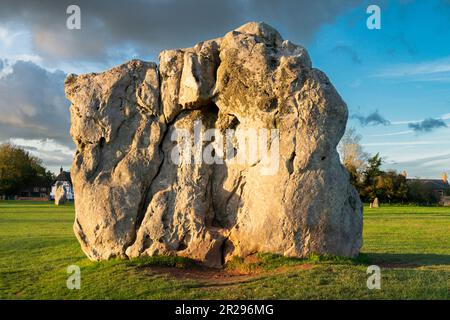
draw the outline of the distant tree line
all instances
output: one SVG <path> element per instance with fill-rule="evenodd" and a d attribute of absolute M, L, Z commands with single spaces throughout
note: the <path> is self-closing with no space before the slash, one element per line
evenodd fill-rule
<path fill-rule="evenodd" d="M 381 168 L 383 160 L 379 153 L 369 156 L 363 149 L 360 143 L 361 136 L 356 133 L 355 129 L 350 128 L 345 134 L 338 147 L 342 162 L 349 172 L 350 181 L 355 187 L 359 193 L 360 197 L 363 202 L 371 202 L 376 198 L 385 203 L 406 203 L 429 204 L 435 204 L 439 202 L 439 196 L 432 187 L 419 181 L 407 181 L 407 176 L 406 172 L 400 173 L 394 170 L 383 171 Z"/>
<path fill-rule="evenodd" d="M 55 176 L 43 166 L 41 160 L 23 149 L 8 143 L 0 145 L 0 195 L 9 197 L 19 194 L 21 190 L 30 186 L 51 186 Z"/>

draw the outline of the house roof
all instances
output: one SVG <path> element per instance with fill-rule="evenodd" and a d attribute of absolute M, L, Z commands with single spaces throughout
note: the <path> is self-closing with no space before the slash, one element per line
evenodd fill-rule
<path fill-rule="evenodd" d="M 64 170 L 61 168 L 59 173 L 55 180 L 55 182 L 60 181 L 66 181 L 70 183 L 71 183 L 71 179 L 70 172 L 66 171 L 62 171 Z"/>
<path fill-rule="evenodd" d="M 450 189 L 450 185 L 447 180 L 445 182 L 441 179 L 407 179 L 408 184 L 409 183 L 413 183 L 416 182 L 426 185 L 435 190 L 445 190 Z"/>

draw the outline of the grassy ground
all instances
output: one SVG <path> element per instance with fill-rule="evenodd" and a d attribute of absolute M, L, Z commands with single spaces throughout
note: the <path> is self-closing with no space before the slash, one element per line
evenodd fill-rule
<path fill-rule="evenodd" d="M 81 251 L 72 231 L 74 210 L 72 204 L 56 207 L 50 203 L 8 202 L 0 200 L 0 299 L 236 299 L 450 299 L 450 208 L 398 207 L 366 208 L 364 215 L 364 246 L 360 258 L 354 260 L 338 258 L 312 257 L 308 260 L 290 259 L 268 254 L 260 254 L 245 260 L 235 259 L 222 271 L 199 269 L 185 259 L 170 257 L 161 257 L 124 261 L 115 260 L 95 263 L 87 260 Z M 369 264 L 378 264 L 382 270 L 381 290 L 368 290 L 366 284 L 367 277 L 366 270 Z M 66 286 L 66 268 L 73 263 L 81 268 L 81 290 L 68 290 Z"/>

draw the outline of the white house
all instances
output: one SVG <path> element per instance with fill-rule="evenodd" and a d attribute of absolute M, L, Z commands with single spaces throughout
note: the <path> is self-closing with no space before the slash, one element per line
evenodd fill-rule
<path fill-rule="evenodd" d="M 57 185 L 61 185 L 64 187 L 67 200 L 72 201 L 74 200 L 74 195 L 70 174 L 70 172 L 65 171 L 64 172 L 62 167 L 61 166 L 59 175 L 57 176 L 53 185 L 52 186 L 50 196 L 51 199 L 54 200 Z"/>

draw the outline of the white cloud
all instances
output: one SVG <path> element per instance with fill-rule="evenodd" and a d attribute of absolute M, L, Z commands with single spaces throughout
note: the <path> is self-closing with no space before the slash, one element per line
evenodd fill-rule
<path fill-rule="evenodd" d="M 408 172 L 408 176 L 412 177 L 419 176 L 423 178 L 432 178 L 439 179 L 443 172 L 447 172 L 450 171 L 450 154 L 446 153 L 438 153 L 426 157 L 418 158 L 413 155 L 408 159 L 404 159 L 404 160 L 393 163 L 386 163 L 385 167 L 389 169 L 394 169 L 398 171 L 402 171 L 406 170 Z"/>
<path fill-rule="evenodd" d="M 450 145 L 450 141 L 441 141 L 435 140 L 433 141 L 410 141 L 390 142 L 381 142 L 365 143 L 361 144 L 365 147 L 382 146 L 408 146 L 429 145 Z"/>
<path fill-rule="evenodd" d="M 390 133 L 378 134 L 373 135 L 369 135 L 369 137 L 381 137 L 392 136 L 405 135 L 413 133 L 413 130 L 408 130 L 404 131 Z"/>
<path fill-rule="evenodd" d="M 1 79 L 12 72 L 12 66 L 18 61 L 29 61 L 35 64 L 41 65 L 42 61 L 41 57 L 35 53 L 31 47 L 31 33 L 20 26 L 0 25 L 0 58 L 2 61 L 0 64 L 0 79 Z"/>
<path fill-rule="evenodd" d="M 384 69 L 374 75 L 375 77 L 390 78 L 407 78 L 413 81 L 450 81 L 450 57 L 446 57 L 446 58 L 418 63 L 403 64 L 391 66 Z"/>
<path fill-rule="evenodd" d="M 33 139 L 11 138 L 9 142 L 22 148 L 26 150 L 31 154 L 41 159 L 46 167 L 52 171 L 57 173 L 61 165 L 66 171 L 71 165 L 75 151 L 75 150 L 54 140 L 50 139 Z"/>
<path fill-rule="evenodd" d="M 408 120 L 390 121 L 391 126 L 392 125 L 404 125 L 415 124 L 423 122 L 426 119 L 421 119 L 419 120 Z M 432 118 L 434 119 L 439 120 L 450 120 L 450 113 L 446 113 L 448 114 L 444 114 L 436 118 Z"/>
<path fill-rule="evenodd" d="M 14 32 L 10 29 L 7 28 L 3 26 L 0 26 L 0 44 L 2 47 L 9 48 L 14 44 L 16 38 L 22 34 L 22 32 L 18 31 Z"/>

